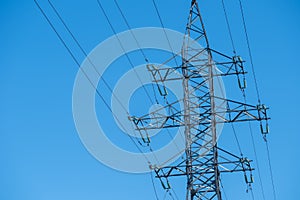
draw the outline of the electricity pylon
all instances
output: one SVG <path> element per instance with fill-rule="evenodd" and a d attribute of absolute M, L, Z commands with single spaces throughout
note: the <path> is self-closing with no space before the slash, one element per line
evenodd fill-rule
<path fill-rule="evenodd" d="M 219 77 L 236 76 L 239 88 L 244 92 L 246 85 L 245 79 L 244 62 L 239 55 L 229 56 L 214 50 L 210 47 L 198 4 L 196 0 L 192 0 L 186 30 L 186 35 L 181 53 L 182 65 L 171 69 L 163 66 L 148 65 L 148 69 L 152 75 L 154 81 L 157 85 L 159 91 L 162 96 L 167 96 L 167 90 L 165 87 L 166 81 L 174 81 L 174 77 L 170 75 L 176 70 L 181 72 L 181 78 L 184 95 L 183 99 L 173 103 L 169 103 L 164 107 L 169 112 L 165 115 L 161 115 L 158 110 L 151 113 L 140 117 L 131 117 L 131 119 L 140 133 L 146 135 L 148 130 L 155 129 L 184 127 L 185 145 L 185 157 L 178 163 L 171 166 L 152 166 L 156 174 L 165 189 L 170 189 L 169 179 L 172 177 L 185 176 L 187 181 L 186 196 L 186 200 L 203 199 L 211 200 L 216 199 L 221 200 L 222 198 L 220 183 L 220 174 L 230 172 L 240 172 L 244 173 L 246 183 L 249 184 L 253 183 L 251 161 L 245 157 L 235 155 L 217 146 L 218 132 L 222 124 L 229 123 L 252 121 L 259 121 L 263 135 L 268 133 L 268 122 L 267 109 L 263 104 L 256 105 L 252 105 L 237 101 L 228 99 L 222 93 L 222 87 L 219 81 Z M 181 111 L 174 105 L 181 100 L 184 106 Z M 203 48 L 195 48 L 193 44 L 194 41 L 198 42 Z"/>

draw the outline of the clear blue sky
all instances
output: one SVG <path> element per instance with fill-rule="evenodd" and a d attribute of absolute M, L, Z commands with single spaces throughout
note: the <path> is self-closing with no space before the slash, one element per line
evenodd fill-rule
<path fill-rule="evenodd" d="M 145 199 L 155 199 L 149 175 L 135 175 L 119 172 L 106 167 L 91 156 L 80 141 L 72 118 L 72 93 L 77 67 L 32 1 L 1 0 L 0 5 L 0 42 L 1 46 L 0 101 L 0 200 L 54 200 Z M 300 24 L 300 2 L 296 0 L 276 1 L 272 0 L 253 0 L 244 2 L 245 11 L 258 81 L 263 101 L 270 106 L 271 123 L 271 132 L 269 137 L 273 171 L 278 199 L 299 200 L 297 192 L 300 178 L 299 167 L 299 144 L 300 140 L 299 115 L 300 90 L 298 81 L 300 72 L 299 62 Z M 113 34 L 102 13 L 98 10 L 96 0 L 70 2 L 70 1 L 53 1 L 85 49 L 89 52 L 99 43 Z M 221 0 L 199 0 L 212 47 L 230 53 L 230 44 L 221 7 Z M 160 26 L 151 0 L 131 0 L 119 2 L 132 27 Z M 166 0 L 157 2 L 166 27 L 179 31 L 184 31 L 189 4 L 188 0 Z M 237 45 L 238 52 L 246 57 L 247 51 L 237 6 L 238 1 L 228 1 L 227 6 Z M 118 32 L 127 30 L 113 2 L 105 1 L 104 5 Z M 271 199 L 272 192 L 265 157 L 265 149 L 258 144 L 258 148 L 268 199 Z M 235 182 L 229 182 L 225 186 L 229 194 L 233 194 L 232 200 L 245 191 L 235 191 Z M 67 39 L 80 62 L 84 59 L 71 40 Z M 54 17 L 46 1 L 40 1 L 50 16 Z M 57 24 L 58 28 L 66 38 L 67 36 L 61 25 Z M 259 187 L 257 176 L 254 187 Z M 258 133 L 255 139 L 262 140 Z M 256 189 L 258 199 L 262 199 Z M 252 82 L 251 76 L 247 82 Z M 156 182 L 157 187 L 161 186 Z"/>

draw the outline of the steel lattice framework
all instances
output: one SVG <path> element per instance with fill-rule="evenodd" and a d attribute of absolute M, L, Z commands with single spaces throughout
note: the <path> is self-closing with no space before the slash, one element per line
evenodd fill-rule
<path fill-rule="evenodd" d="M 146 138 L 144 141 L 149 142 L 147 138 L 147 131 L 154 129 L 184 127 L 185 147 L 185 155 L 184 159 L 175 165 L 163 167 L 153 166 L 154 171 L 165 189 L 170 189 L 169 178 L 177 176 L 185 176 L 187 179 L 187 185 L 186 200 L 201 199 L 222 199 L 220 184 L 220 174 L 230 172 L 243 172 L 247 184 L 252 184 L 252 173 L 251 160 L 240 156 L 235 155 L 217 146 L 218 131 L 220 124 L 250 121 L 259 121 L 263 135 L 268 133 L 267 124 L 267 109 L 263 104 L 256 105 L 252 105 L 229 99 L 217 92 L 215 87 L 220 84 L 218 78 L 232 75 L 237 77 L 237 82 L 240 89 L 244 92 L 246 85 L 245 80 L 244 61 L 238 56 L 228 56 L 210 48 L 206 32 L 197 1 L 193 0 L 191 4 L 186 31 L 186 35 L 181 53 L 182 65 L 171 68 L 162 66 L 148 65 L 148 69 L 157 85 L 159 91 L 162 96 L 167 96 L 166 82 L 178 79 L 182 80 L 182 85 L 184 93 L 184 98 L 171 103 L 167 103 L 163 109 L 169 110 L 167 115 L 161 115 L 158 109 L 152 113 L 139 117 L 130 117 L 139 132 Z M 194 48 L 193 41 L 189 39 L 192 38 L 204 47 L 202 48 Z M 181 76 L 175 79 L 172 74 L 179 71 L 181 72 Z M 180 110 L 176 105 L 181 101 L 185 107 Z"/>

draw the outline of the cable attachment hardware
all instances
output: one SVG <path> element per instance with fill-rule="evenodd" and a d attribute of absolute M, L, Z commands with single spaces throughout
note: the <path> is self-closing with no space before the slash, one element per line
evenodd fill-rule
<path fill-rule="evenodd" d="M 245 75 L 247 73 L 244 71 L 244 67 L 243 63 L 246 62 L 242 60 L 241 56 L 233 56 L 232 59 L 235 69 L 238 81 L 239 88 L 242 90 L 244 90 L 247 86 Z"/>
<path fill-rule="evenodd" d="M 152 171 L 153 169 L 156 174 L 156 178 L 158 178 L 159 179 L 162 186 L 164 190 L 170 190 L 171 188 L 171 186 L 169 182 L 168 178 L 164 172 L 165 171 L 161 169 L 154 164 L 155 165 L 150 164 L 149 167 Z M 162 172 L 164 176 L 165 177 L 161 177 L 159 173 Z"/>
<path fill-rule="evenodd" d="M 268 106 L 267 108 L 264 104 L 261 104 L 257 105 L 258 114 L 260 121 L 260 129 L 262 134 L 263 134 L 265 140 L 266 135 L 269 133 L 269 127 L 268 120 L 269 118 L 267 114 Z"/>
<path fill-rule="evenodd" d="M 150 143 L 151 142 L 150 139 L 148 132 L 145 130 L 143 130 L 139 129 L 138 123 L 139 124 L 140 122 L 143 126 L 143 122 L 141 121 L 142 120 L 134 116 L 128 116 L 128 119 L 133 122 L 136 127 L 136 131 L 137 129 L 143 142 L 148 146 Z"/>
<path fill-rule="evenodd" d="M 165 79 L 164 75 L 162 74 L 163 72 L 168 73 L 168 71 L 162 70 L 161 70 L 156 66 L 152 64 L 147 64 L 147 68 L 149 72 L 151 72 L 153 79 L 154 77 L 154 82 L 156 82 L 157 87 L 160 94 L 160 95 L 164 97 L 168 95 L 167 89 L 164 83 Z M 159 83 L 160 81 L 160 85 Z"/>
<path fill-rule="evenodd" d="M 169 182 L 168 178 L 164 178 L 165 182 L 164 182 L 162 178 L 159 178 L 159 179 L 164 190 L 170 190 L 171 188 L 171 186 Z"/>
<path fill-rule="evenodd" d="M 246 158 L 241 158 L 240 161 L 241 165 L 242 163 L 242 168 L 244 172 L 244 178 L 247 185 L 252 184 L 254 181 L 252 171 L 253 169 L 251 167 L 251 160 L 250 160 L 245 157 Z"/>

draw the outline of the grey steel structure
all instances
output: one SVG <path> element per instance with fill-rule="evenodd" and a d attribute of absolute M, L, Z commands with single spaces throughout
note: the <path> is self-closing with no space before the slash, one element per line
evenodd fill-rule
<path fill-rule="evenodd" d="M 181 73 L 181 77 L 184 94 L 184 98 L 172 103 L 167 102 L 164 108 L 168 111 L 167 115 L 160 115 L 158 111 L 139 117 L 132 117 L 130 118 L 138 130 L 144 138 L 144 142 L 149 142 L 147 135 L 147 131 L 154 129 L 184 127 L 185 147 L 185 157 L 174 165 L 162 167 L 156 166 L 152 166 L 156 174 L 165 189 L 170 189 L 169 179 L 172 177 L 185 176 L 187 181 L 186 196 L 186 200 L 202 199 L 206 199 L 210 200 L 215 199 L 222 200 L 220 181 L 220 174 L 230 172 L 240 172 L 244 173 L 246 183 L 249 184 L 253 183 L 251 161 L 244 157 L 235 155 L 219 147 L 217 143 L 219 124 L 250 121 L 259 121 L 263 135 L 268 133 L 268 122 L 267 109 L 263 104 L 255 105 L 251 105 L 241 102 L 228 99 L 216 92 L 215 87 L 217 85 L 218 77 L 232 76 L 236 76 L 238 87 L 244 92 L 246 85 L 245 80 L 244 61 L 238 56 L 228 56 L 212 49 L 209 44 L 203 21 L 200 12 L 197 0 L 192 0 L 186 30 L 186 37 L 181 51 L 182 65 L 171 68 L 160 66 L 148 65 L 148 69 L 157 85 L 160 94 L 165 97 L 167 96 L 166 82 L 176 80 L 172 75 L 175 71 Z M 190 38 L 192 38 L 204 47 L 200 49 L 195 49 Z M 184 109 L 179 110 L 178 105 L 182 101 Z M 221 104 L 224 108 L 218 108 Z"/>

